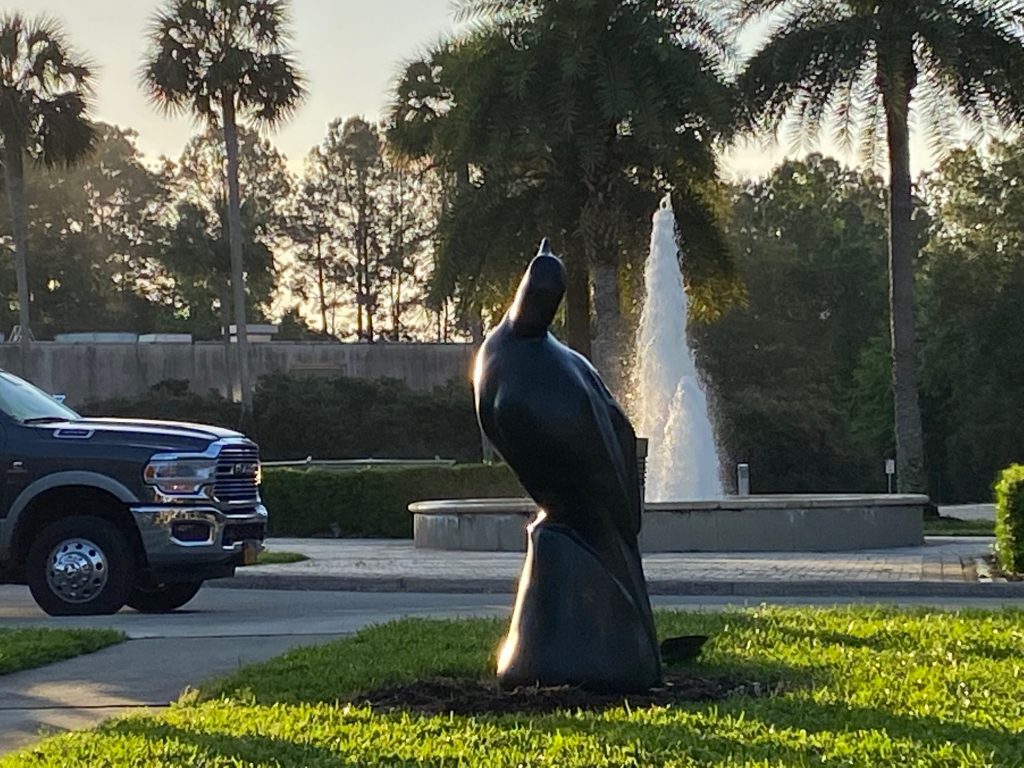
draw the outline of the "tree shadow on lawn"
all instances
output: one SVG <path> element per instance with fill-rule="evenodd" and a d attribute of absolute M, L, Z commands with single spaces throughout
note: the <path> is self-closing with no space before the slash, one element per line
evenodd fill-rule
<path fill-rule="evenodd" d="M 934 716 L 916 716 L 893 713 L 879 708 L 847 705 L 842 703 L 802 702 L 780 698 L 775 706 L 769 707 L 758 714 L 758 719 L 768 725 L 778 728 L 799 728 L 811 733 L 862 730 L 883 731 L 893 738 L 910 739 L 936 747 L 949 743 L 963 745 L 967 744 L 984 753 L 993 753 L 995 765 L 1020 765 L 1022 760 L 1022 743 L 1020 734 L 1004 730 L 950 721 Z"/>
<path fill-rule="evenodd" d="M 917 650 L 920 646 L 920 638 L 917 633 L 905 630 L 885 630 L 865 637 L 841 632 L 805 629 L 791 626 L 778 626 L 777 631 L 797 641 L 817 642 L 826 645 L 835 645 L 848 648 L 865 649 L 880 653 L 890 653 L 908 649 Z M 973 658 L 997 661 L 1020 658 L 1022 651 L 1008 647 L 999 647 L 975 638 L 967 638 L 950 644 L 948 650 L 953 651 L 959 659 Z"/>
<path fill-rule="evenodd" d="M 940 749 L 952 744 L 971 748 L 991 759 L 993 765 L 1022 765 L 1020 734 L 946 721 L 933 717 L 910 717 L 872 708 L 789 699 L 783 696 L 769 700 L 728 700 L 715 705 L 715 717 L 729 718 L 728 728 L 742 722 L 751 734 L 749 738 L 726 736 L 715 730 L 714 721 L 699 725 L 683 720 L 655 723 L 623 719 L 610 723 L 603 719 L 584 719 L 567 713 L 529 719 L 530 728 L 535 731 L 599 736 L 610 745 L 623 747 L 639 743 L 652 752 L 680 750 L 695 759 L 707 754 L 717 760 L 725 756 L 785 764 L 817 763 L 823 756 L 823 746 L 806 741 L 804 748 L 793 745 L 797 740 L 780 736 L 783 731 L 838 735 L 859 731 L 876 731 L 894 739 L 911 741 L 922 747 Z M 697 703 L 681 707 L 687 712 L 699 714 L 705 709 Z M 513 717 L 501 720 L 512 724 Z"/>
<path fill-rule="evenodd" d="M 227 761 L 241 765 L 263 762 L 285 766 L 362 766 L 370 763 L 382 765 L 416 765 L 425 768 L 446 768 L 463 762 L 452 756 L 427 757 L 421 753 L 411 756 L 382 751 L 368 756 L 364 750 L 337 751 L 316 743 L 294 741 L 257 734 L 236 735 L 183 728 L 147 717 L 118 721 L 103 730 L 111 736 L 144 738 L 151 746 L 145 755 L 134 756 L 141 761 L 154 754 L 171 755 L 167 744 L 176 742 L 186 749 L 198 749 L 202 754 L 199 764 Z M 645 764 L 655 765 L 691 752 L 681 741 L 679 728 L 592 720 L 582 724 L 579 719 L 566 714 L 525 719 L 502 718 L 496 725 L 514 728 L 527 724 L 533 733 L 546 733 L 553 737 L 573 733 L 594 739 L 606 745 L 635 749 L 639 744 L 645 752 L 656 754 L 660 759 Z M 698 754 L 714 759 L 730 756 L 797 764 L 805 761 L 813 753 L 783 744 L 754 744 L 689 727 L 692 733 L 691 744 L 700 744 Z M 433 732 L 450 749 L 452 743 L 442 731 L 448 725 L 462 731 L 461 722 L 438 717 L 439 731 Z M 467 752 L 477 753 L 485 745 L 471 737 L 466 739 L 464 746 Z M 542 755 L 546 744 L 537 742 L 535 746 L 536 754 Z M 398 719 L 401 715 L 384 715 L 382 720 Z M 121 757 L 132 757 L 122 752 Z"/>
<path fill-rule="evenodd" d="M 202 750 L 211 764 L 218 761 L 241 765 L 264 762 L 284 766 L 364 766 L 368 760 L 362 750 L 353 750 L 350 754 L 308 741 L 296 741 L 253 733 L 239 735 L 183 728 L 152 717 L 140 717 L 112 722 L 102 732 L 118 736 L 141 737 L 155 746 L 150 754 L 163 753 L 168 742 L 175 742 Z M 424 758 L 418 755 L 412 758 L 392 753 L 379 752 L 372 756 L 375 763 L 387 765 L 406 765 L 413 764 L 427 768 L 442 768 L 453 765 L 450 758 Z M 196 765 L 205 765 L 204 760 Z"/>
<path fill-rule="evenodd" d="M 508 730 L 525 727 L 537 735 L 592 738 L 609 747 L 642 748 L 651 766 L 685 755 L 699 761 L 717 762 L 727 758 L 795 765 L 820 762 L 827 747 L 816 743 L 798 747 L 795 740 L 780 735 L 780 731 L 839 734 L 862 730 L 883 733 L 894 739 L 905 739 L 923 747 L 941 748 L 951 743 L 976 749 L 998 765 L 1020 764 L 1019 736 L 927 717 L 911 718 L 868 708 L 778 700 L 767 706 L 759 706 L 756 713 L 747 712 L 742 701 L 718 708 L 718 715 L 733 718 L 727 727 L 735 729 L 741 714 L 747 735 L 724 735 L 711 723 L 700 724 L 684 721 L 651 723 L 622 718 L 606 718 L 587 714 L 507 715 L 488 720 L 489 725 Z M 238 735 L 185 728 L 153 718 L 134 718 L 109 724 L 103 731 L 113 736 L 137 736 L 154 745 L 152 753 L 166 753 L 167 744 L 175 742 L 189 748 L 197 748 L 212 761 L 265 762 L 296 766 L 386 764 L 413 764 L 434 768 L 452 764 L 452 757 L 431 757 L 421 752 L 413 756 L 384 751 L 369 756 L 361 751 L 334 750 L 323 744 L 257 734 Z M 451 742 L 441 731 L 450 726 L 461 732 L 465 724 L 462 718 L 435 717 L 434 721 L 441 730 L 431 732 L 451 747 Z M 399 727 L 402 714 L 377 715 L 381 721 L 394 720 Z M 689 705 L 685 710 L 700 713 L 700 705 Z M 473 749 L 473 737 L 466 737 L 466 749 Z M 538 754 L 545 746 L 540 740 L 535 744 Z M 321 731 L 320 738 L 334 738 Z M 298 730 L 295 737 L 302 738 L 304 731 Z M 890 758 L 901 759 L 897 751 Z"/>

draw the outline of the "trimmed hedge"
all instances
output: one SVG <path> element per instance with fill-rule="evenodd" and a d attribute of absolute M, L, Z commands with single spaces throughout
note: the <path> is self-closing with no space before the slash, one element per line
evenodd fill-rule
<path fill-rule="evenodd" d="M 1002 472 L 995 486 L 996 504 L 996 554 L 1000 567 L 1005 571 L 1012 573 L 1024 573 L 1024 465 L 1014 464 Z"/>
<path fill-rule="evenodd" d="M 264 471 L 262 494 L 270 513 L 270 535 L 303 537 L 326 535 L 345 537 L 412 538 L 412 519 L 407 506 L 414 501 L 451 498 L 522 496 L 526 494 L 507 465 L 466 464 L 447 467 L 406 468 L 372 468 L 344 471 L 269 468 Z"/>

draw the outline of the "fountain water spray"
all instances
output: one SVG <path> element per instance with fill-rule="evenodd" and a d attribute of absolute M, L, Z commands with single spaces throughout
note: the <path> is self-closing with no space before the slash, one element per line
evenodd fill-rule
<path fill-rule="evenodd" d="M 637 416 L 638 434 L 649 439 L 646 494 L 648 501 L 668 501 L 719 498 L 723 497 L 719 464 L 704 391 L 698 378 L 687 333 L 687 299 L 683 284 L 670 197 L 666 195 L 654 216 L 650 252 L 645 271 L 646 293 L 637 340 Z"/>

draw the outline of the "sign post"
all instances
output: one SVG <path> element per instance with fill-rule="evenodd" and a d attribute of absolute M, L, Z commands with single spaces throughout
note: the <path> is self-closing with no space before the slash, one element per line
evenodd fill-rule
<path fill-rule="evenodd" d="M 889 494 L 893 494 L 893 479 L 896 469 L 894 459 L 885 459 L 885 472 L 887 476 L 887 485 Z"/>

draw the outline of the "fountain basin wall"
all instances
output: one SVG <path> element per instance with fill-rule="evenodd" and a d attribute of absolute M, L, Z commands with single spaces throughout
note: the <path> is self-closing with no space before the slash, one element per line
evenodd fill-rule
<path fill-rule="evenodd" d="M 709 501 L 647 503 L 639 542 L 644 552 L 841 551 L 920 545 L 923 541 L 923 516 L 930 499 L 922 495 L 756 495 Z M 525 551 L 526 539 L 525 527 L 538 511 L 532 500 L 507 498 L 427 501 L 414 503 L 409 507 L 414 519 L 414 543 L 417 548 L 472 551 Z"/>

